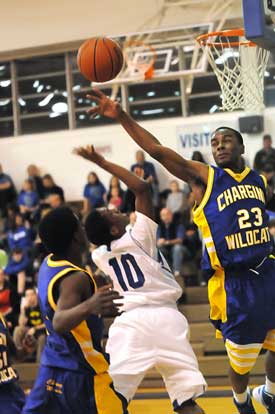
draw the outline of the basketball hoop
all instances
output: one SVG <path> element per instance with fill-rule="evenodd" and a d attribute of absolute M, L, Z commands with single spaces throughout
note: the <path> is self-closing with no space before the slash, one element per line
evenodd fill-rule
<path fill-rule="evenodd" d="M 249 112 L 261 112 L 264 108 L 264 76 L 270 52 L 258 46 L 245 38 L 245 33 L 244 29 L 235 29 L 209 33 L 200 36 L 196 39 L 203 49 L 206 50 L 209 62 L 213 69 L 216 75 L 222 91 L 222 109 L 225 111 L 232 111 L 238 109 L 243 109 Z"/>
<path fill-rule="evenodd" d="M 127 66 L 127 70 L 132 77 L 138 76 L 138 80 L 147 80 L 151 79 L 154 75 L 154 65 L 156 61 L 156 52 L 154 48 L 150 45 L 138 40 L 130 40 L 125 42 L 123 49 L 124 56 Z"/>

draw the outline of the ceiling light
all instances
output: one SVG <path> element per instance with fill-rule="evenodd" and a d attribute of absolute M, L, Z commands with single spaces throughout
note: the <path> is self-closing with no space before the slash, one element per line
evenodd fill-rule
<path fill-rule="evenodd" d="M 150 97 L 155 96 L 156 95 L 155 91 L 149 91 L 148 93 L 147 91 L 147 96 Z"/>
<path fill-rule="evenodd" d="M 52 111 L 60 114 L 68 112 L 68 107 L 67 103 L 63 102 L 59 102 L 55 103 L 52 107 Z"/>
<path fill-rule="evenodd" d="M 6 66 L 4 65 L 0 65 L 0 71 L 1 71 L 5 70 Z"/>
<path fill-rule="evenodd" d="M 39 93 L 44 89 L 44 85 L 42 84 L 37 87 L 37 91 L 35 92 Z"/>
<path fill-rule="evenodd" d="M 9 104 L 10 103 L 10 99 L 0 99 L 0 106 L 5 106 Z"/>
<path fill-rule="evenodd" d="M 42 100 L 38 103 L 38 106 L 41 107 L 47 106 L 51 100 L 54 96 L 54 95 L 55 94 L 51 93 L 49 94 Z"/>
<path fill-rule="evenodd" d="M 234 49 L 231 49 L 229 48 L 224 50 L 223 54 L 216 59 L 215 62 L 217 65 L 222 64 L 223 64 L 230 58 L 232 58 L 239 57 L 239 53 L 238 51 L 234 51 Z"/>
<path fill-rule="evenodd" d="M 75 91 L 81 89 L 81 85 L 77 84 L 78 85 L 73 86 L 72 90 Z"/>
<path fill-rule="evenodd" d="M 80 114 L 79 117 L 80 120 L 84 120 L 86 117 L 86 115 L 84 114 Z"/>
<path fill-rule="evenodd" d="M 142 110 L 141 113 L 143 115 L 148 115 L 159 114 L 164 112 L 164 109 L 162 108 L 158 108 L 160 109 L 156 109 Z"/>
<path fill-rule="evenodd" d="M 7 87 L 11 85 L 11 80 L 2 80 L 4 81 L 0 81 L 0 86 L 3 87 Z"/>
<path fill-rule="evenodd" d="M 33 88 L 37 88 L 39 85 L 39 80 L 35 80 L 33 84 Z"/>
<path fill-rule="evenodd" d="M 216 105 L 214 105 L 210 108 L 209 113 L 213 113 L 217 111 L 218 109 L 219 111 L 219 107 Z"/>
<path fill-rule="evenodd" d="M 19 97 L 18 100 L 19 104 L 22 106 L 26 106 L 26 102 L 23 98 Z"/>
<path fill-rule="evenodd" d="M 53 112 L 52 111 L 49 115 L 50 118 L 54 118 L 63 115 L 61 113 Z"/>

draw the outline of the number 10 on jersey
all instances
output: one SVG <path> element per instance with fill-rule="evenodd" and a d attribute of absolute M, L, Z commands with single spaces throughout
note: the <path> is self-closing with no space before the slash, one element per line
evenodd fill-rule
<path fill-rule="evenodd" d="M 118 282 L 123 290 L 128 292 L 129 288 L 136 289 L 141 287 L 144 285 L 145 279 L 144 275 L 142 271 L 138 265 L 134 257 L 130 254 L 123 254 L 119 261 L 116 257 L 109 260 L 109 264 L 113 269 L 116 275 Z M 128 288 L 127 283 L 129 286 Z"/>

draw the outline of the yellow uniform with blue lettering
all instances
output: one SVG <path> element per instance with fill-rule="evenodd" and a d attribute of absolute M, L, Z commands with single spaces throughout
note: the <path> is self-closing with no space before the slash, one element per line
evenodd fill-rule
<path fill-rule="evenodd" d="M 86 273 L 90 278 L 92 290 L 96 291 L 96 285 L 92 277 L 89 273 L 67 261 L 54 261 L 50 255 L 44 261 L 40 268 L 38 282 L 38 291 L 41 310 L 47 331 L 47 341 L 43 351 L 39 373 L 32 391 L 23 410 L 23 414 L 35 414 L 39 412 L 48 412 L 52 414 L 78 414 L 120 414 L 127 413 L 127 404 L 123 397 L 114 391 L 112 380 L 108 373 L 109 364 L 101 347 L 101 343 L 103 327 L 101 318 L 95 315 L 91 315 L 84 321 L 68 333 L 61 335 L 56 333 L 53 328 L 52 322 L 58 298 L 58 287 L 61 280 L 69 274 L 78 271 Z"/>
<path fill-rule="evenodd" d="M 268 226 L 268 217 L 265 210 L 266 196 L 266 180 L 254 171 L 246 167 L 242 173 L 237 174 L 230 170 L 210 166 L 206 191 L 201 204 L 194 208 L 194 221 L 201 230 L 205 245 L 205 250 L 202 262 L 203 271 L 208 275 L 208 287 L 210 306 L 210 318 L 217 330 L 218 336 L 224 338 L 231 365 L 236 372 L 244 374 L 250 371 L 253 366 L 262 347 L 275 352 L 275 260 L 271 254 L 272 248 Z"/>

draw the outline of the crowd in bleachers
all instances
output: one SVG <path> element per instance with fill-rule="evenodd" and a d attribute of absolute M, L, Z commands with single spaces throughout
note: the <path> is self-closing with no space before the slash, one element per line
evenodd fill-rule
<path fill-rule="evenodd" d="M 20 348 L 25 335 L 34 336 L 37 345 L 36 358 L 39 358 L 45 339 L 45 329 L 40 313 L 36 289 L 37 283 L 37 272 L 42 261 L 47 254 L 39 239 L 37 231 L 40 219 L 50 210 L 58 207 L 66 203 L 63 188 L 56 184 L 50 173 L 41 177 L 38 169 L 34 164 L 27 167 L 26 178 L 18 192 L 11 177 L 5 173 L 0 164 L 0 311 L 6 318 L 13 334 L 16 345 Z M 203 247 L 199 233 L 192 219 L 193 194 L 188 184 L 183 186 L 175 179 L 170 182 L 169 188 L 159 192 L 159 180 L 153 163 L 146 161 L 143 151 L 136 151 L 136 161 L 129 169 L 150 183 L 156 218 L 159 224 L 157 235 L 157 245 L 169 262 L 176 278 L 183 285 L 191 285 L 206 284 L 199 270 Z M 95 172 L 90 172 L 83 190 L 83 201 L 71 204 L 81 219 L 92 209 L 103 207 L 115 208 L 130 215 L 129 229 L 133 226 L 135 221 L 135 197 L 130 189 L 123 189 L 119 180 L 114 176 L 110 178 L 109 189 L 105 187 Z M 275 192 L 275 152 L 270 135 L 265 135 L 263 142 L 263 149 L 256 154 L 254 168 L 265 176 L 273 192 Z M 269 230 L 275 242 L 274 196 L 268 206 L 270 218 Z M 90 252 L 87 252 L 86 265 L 96 272 L 96 266 L 92 263 Z M 192 159 L 204 162 L 202 154 L 197 151 L 193 154 Z"/>

